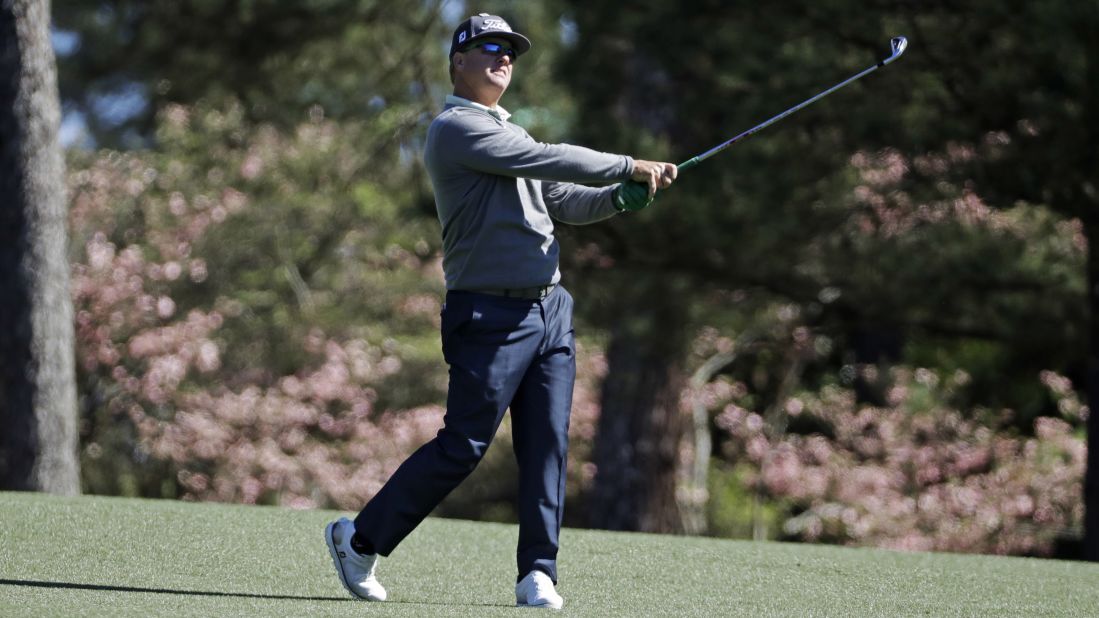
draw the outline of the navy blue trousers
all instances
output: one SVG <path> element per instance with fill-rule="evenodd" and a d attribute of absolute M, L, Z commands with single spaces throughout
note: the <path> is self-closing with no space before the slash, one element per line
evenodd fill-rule
<path fill-rule="evenodd" d="M 449 365 L 449 388 L 443 426 L 436 437 L 413 453 L 355 518 L 355 532 L 369 540 L 380 555 L 387 556 L 477 466 L 497 431 L 506 409 L 511 408 L 513 445 L 519 472 L 517 565 L 519 578 L 538 568 L 557 581 L 556 559 L 564 504 L 566 456 L 575 370 L 575 347 L 572 320 L 573 298 L 559 285 L 543 300 L 529 300 L 458 291 L 447 292 L 441 327 L 444 358 Z"/>

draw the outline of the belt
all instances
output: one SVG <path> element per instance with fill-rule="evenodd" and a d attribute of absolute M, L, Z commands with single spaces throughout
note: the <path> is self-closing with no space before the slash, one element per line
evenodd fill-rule
<path fill-rule="evenodd" d="M 544 299 L 553 291 L 557 284 L 547 284 L 549 285 L 536 287 L 507 289 L 484 289 L 474 290 L 475 292 L 497 296 L 531 300 L 540 300 Z"/>

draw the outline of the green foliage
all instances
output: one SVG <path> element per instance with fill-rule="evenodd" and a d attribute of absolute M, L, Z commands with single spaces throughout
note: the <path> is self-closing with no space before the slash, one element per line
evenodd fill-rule
<path fill-rule="evenodd" d="M 80 275 L 121 295 L 115 304 L 86 289 L 82 379 L 87 490 L 131 495 L 204 497 L 195 478 L 235 478 L 224 459 L 152 457 L 139 416 L 170 423 L 187 398 L 206 394 L 227 406 L 257 392 L 289 409 L 304 403 L 338 414 L 355 405 L 338 397 L 312 402 L 283 388 L 340 366 L 317 341 L 400 365 L 354 384 L 374 419 L 442 403 L 446 375 L 438 350 L 437 315 L 442 290 L 433 199 L 419 160 L 424 131 L 448 90 L 446 54 L 456 9 L 499 13 L 534 40 L 503 103 L 537 140 L 569 142 L 650 159 L 683 161 L 883 58 L 890 35 L 906 34 L 912 44 L 902 59 L 687 172 L 643 212 L 582 229 L 561 229 L 566 283 L 578 298 L 578 325 L 590 339 L 589 362 L 625 336 L 660 352 L 651 361 L 689 372 L 732 349 L 737 353 L 715 375 L 745 386 L 738 403 L 766 420 L 771 435 L 838 437 L 833 426 L 813 416 L 782 419 L 787 400 L 798 391 L 812 401 L 839 387 L 862 403 L 887 406 L 895 372 L 920 366 L 953 382 L 947 394 L 909 383 L 908 412 L 926 415 L 949 408 L 967 421 L 995 422 L 1005 437 L 1025 439 L 1073 398 L 1049 393 L 1049 370 L 1076 391 L 1088 360 L 1087 246 L 1095 231 L 1099 11 L 1090 3 L 877 4 L 833 0 L 800 7 L 709 1 L 682 6 L 642 0 L 625 10 L 611 2 L 392 3 L 352 0 L 144 3 L 55 1 L 55 25 L 79 34 L 79 50 L 59 58 L 63 93 L 71 111 L 84 111 L 98 144 L 145 149 L 70 153 L 74 262 Z M 448 515 L 509 519 L 513 486 L 505 437 L 475 478 L 443 508 Z M 169 333 L 191 364 L 168 400 L 141 400 L 126 384 L 152 374 L 154 358 L 131 353 L 130 341 L 148 333 Z M 751 493 L 741 461 L 726 453 L 710 468 L 712 532 L 743 535 Z M 582 510 L 592 487 L 591 447 L 605 368 L 590 367 L 573 425 L 581 425 L 568 492 Z M 344 444 L 312 421 L 273 432 L 281 440 L 303 429 L 323 445 Z M 117 118 L 108 109 L 123 94 L 135 92 L 137 115 Z M 260 502 L 302 497 L 273 480 Z M 206 344 L 216 346 L 216 367 L 195 364 Z M 354 504 L 358 494 L 324 498 L 317 503 Z M 763 514 L 768 527 L 783 509 L 771 504 Z M 248 425 L 220 418 L 249 441 Z M 100 258 L 116 272 L 94 268 Z"/>
<path fill-rule="evenodd" d="M 438 84 L 445 79 L 445 53 L 437 43 L 448 34 L 439 14 L 439 3 L 428 2 L 411 5 L 365 0 L 317 0 L 289 3 L 268 0 L 228 3 L 192 0 L 153 3 L 129 0 L 90 3 L 73 0 L 54 2 L 55 27 L 79 34 L 79 49 L 58 59 L 63 98 L 76 110 L 84 111 L 96 137 L 107 144 L 148 138 L 155 125 L 155 115 L 170 104 L 192 104 L 206 100 L 218 105 L 227 100 L 241 101 L 242 112 L 252 120 L 270 122 L 284 129 L 294 126 L 318 108 L 331 118 L 363 118 L 412 99 L 431 107 L 439 97 Z M 132 93 L 133 115 L 120 117 L 119 92 Z"/>
<path fill-rule="evenodd" d="M 744 464 L 730 466 L 717 464 L 711 466 L 709 477 L 709 500 L 707 504 L 709 528 L 708 533 L 714 536 L 741 539 L 770 540 L 780 537 L 783 510 L 775 500 L 762 498 L 752 489 L 753 472 Z"/>
<path fill-rule="evenodd" d="M 316 327 L 333 334 L 352 334 L 352 324 L 396 317 L 387 332 L 365 332 L 379 340 L 430 327 L 430 319 L 398 310 L 400 301 L 414 293 L 438 294 L 439 284 L 421 276 L 438 247 L 437 223 L 410 208 L 426 191 L 407 168 L 382 163 L 384 159 L 360 148 L 360 144 L 381 144 L 393 134 L 389 123 L 321 123 L 302 125 L 290 142 L 269 128 L 249 129 L 240 117 L 221 125 L 221 113 L 199 109 L 176 138 L 169 129 L 160 134 L 166 151 L 201 157 L 201 145 L 210 141 L 231 143 L 235 133 L 251 134 L 234 147 L 215 152 L 223 156 L 196 169 L 190 184 L 199 182 L 215 192 L 228 186 L 247 195 L 251 206 L 219 226 L 196 247 L 211 263 L 205 289 L 228 295 L 240 319 L 228 349 L 250 350 L 239 359 L 229 358 L 229 366 L 238 369 L 271 363 L 278 376 L 302 365 L 303 357 L 284 347 L 287 341 L 302 340 L 308 330 Z M 221 188 L 201 178 L 213 174 L 225 185 Z"/>
<path fill-rule="evenodd" d="M 902 342 L 901 349 L 922 357 L 921 348 L 933 347 L 939 363 L 952 364 L 952 351 L 985 341 L 1001 350 L 981 372 L 997 381 L 975 380 L 967 395 L 971 403 L 1032 409 L 1042 366 L 1078 372 L 1088 311 L 1083 293 L 1085 243 L 1072 209 L 992 176 L 994 170 L 1020 178 L 1032 175 L 1031 157 L 1046 157 L 1040 169 L 1050 169 L 1078 148 L 1045 140 L 1038 149 L 1024 127 L 1088 126 L 1077 103 L 1089 96 L 1078 80 L 1081 56 L 1040 32 L 1078 20 L 1093 23 L 1093 9 L 982 4 L 982 20 L 967 19 L 969 9 L 942 6 L 916 14 L 904 6 L 888 12 L 846 2 L 819 3 L 796 15 L 777 7 L 750 7 L 734 3 L 709 3 L 686 12 L 666 4 L 642 1 L 627 16 L 587 3 L 570 3 L 578 39 L 564 65 L 590 68 L 559 74 L 580 97 L 579 141 L 603 148 L 680 161 L 723 141 L 886 56 L 890 35 L 907 34 L 912 44 L 903 58 L 688 171 L 640 217 L 577 233 L 578 244 L 598 244 L 616 269 L 598 274 L 605 297 L 621 296 L 606 285 L 637 286 L 639 279 L 685 276 L 696 282 L 695 289 L 727 292 L 653 300 L 719 305 L 694 312 L 739 325 L 733 332 L 769 330 L 768 319 L 753 308 L 776 302 L 795 303 L 801 320 L 836 343 L 830 372 L 858 355 L 860 333 Z M 1041 71 L 1043 54 L 1061 55 L 1062 76 Z M 1071 186 L 1069 169 L 1044 179 L 1046 187 Z M 1046 97 L 1057 90 L 1070 95 L 1066 102 Z M 716 318 L 722 313 L 744 313 L 739 318 Z M 1034 45 L 1036 57 L 1022 57 Z"/>

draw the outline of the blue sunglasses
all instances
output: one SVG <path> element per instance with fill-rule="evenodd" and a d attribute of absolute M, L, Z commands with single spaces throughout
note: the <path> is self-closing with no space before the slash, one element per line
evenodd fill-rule
<path fill-rule="evenodd" d="M 518 54 L 513 48 L 494 43 L 484 42 L 475 42 L 462 51 L 468 51 L 474 48 L 480 48 L 483 52 L 497 57 L 503 54 L 509 55 L 513 62 L 517 59 Z"/>

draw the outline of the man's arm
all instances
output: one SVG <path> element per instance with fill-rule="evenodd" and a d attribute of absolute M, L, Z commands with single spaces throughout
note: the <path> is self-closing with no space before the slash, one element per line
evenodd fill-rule
<path fill-rule="evenodd" d="M 551 217 L 564 223 L 579 225 L 597 222 L 608 218 L 619 212 L 613 201 L 613 194 L 617 185 L 600 188 L 593 188 L 570 183 L 542 182 L 542 194 L 546 207 Z"/>
<path fill-rule="evenodd" d="M 537 142 L 522 130 L 514 130 L 502 125 L 487 115 L 475 111 L 452 110 L 444 122 L 433 128 L 437 131 L 436 154 L 456 164 L 485 173 L 550 181 L 579 182 L 610 182 L 627 179 L 634 175 L 634 160 L 629 156 L 605 153 L 570 144 L 548 144 Z"/>

